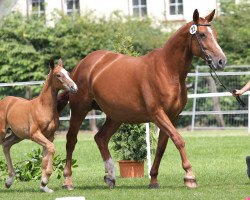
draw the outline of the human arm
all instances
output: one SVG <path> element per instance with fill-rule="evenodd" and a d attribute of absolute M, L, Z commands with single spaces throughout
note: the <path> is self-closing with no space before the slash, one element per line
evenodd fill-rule
<path fill-rule="evenodd" d="M 250 81 L 248 81 L 248 83 L 243 87 L 239 90 L 235 89 L 234 95 L 241 95 L 250 89 Z"/>

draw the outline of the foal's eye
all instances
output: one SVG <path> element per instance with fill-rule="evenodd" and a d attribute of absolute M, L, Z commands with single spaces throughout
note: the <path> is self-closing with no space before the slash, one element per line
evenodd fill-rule
<path fill-rule="evenodd" d="M 201 33 L 199 34 L 202 39 L 206 38 L 206 37 L 205 33 Z"/>
<path fill-rule="evenodd" d="M 59 74 L 55 75 L 59 78 L 62 76 Z"/>

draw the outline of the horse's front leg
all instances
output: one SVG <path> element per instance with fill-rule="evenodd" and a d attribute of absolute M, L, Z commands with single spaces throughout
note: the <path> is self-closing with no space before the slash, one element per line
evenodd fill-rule
<path fill-rule="evenodd" d="M 159 135 L 157 148 L 155 157 L 150 173 L 151 178 L 149 188 L 158 188 L 159 186 L 158 181 L 157 179 L 159 166 L 164 153 L 168 142 L 169 136 L 165 134 L 163 133 L 165 132 L 160 131 Z"/>
<path fill-rule="evenodd" d="M 121 124 L 113 121 L 109 118 L 106 118 L 106 120 L 103 126 L 102 127 L 95 136 L 95 140 L 97 144 L 104 162 L 105 168 L 105 172 L 108 174 L 104 176 L 104 180 L 107 185 L 111 188 L 114 188 L 115 184 L 115 170 L 113 161 L 108 148 L 108 143 L 111 137 L 118 129 Z"/>
<path fill-rule="evenodd" d="M 184 182 L 187 187 L 192 188 L 196 188 L 197 186 L 196 179 L 193 173 L 191 164 L 190 163 L 187 157 L 187 155 L 185 149 L 185 143 L 183 139 L 176 129 L 173 125 L 169 118 L 162 109 L 158 109 L 155 116 L 155 122 L 160 129 L 163 133 L 170 137 L 173 142 L 178 150 L 179 150 L 182 161 L 182 164 L 183 168 L 186 172 L 186 174 L 184 178 Z M 164 141 L 162 145 L 166 145 L 164 143 Z"/>
<path fill-rule="evenodd" d="M 53 171 L 53 159 L 55 152 L 54 144 L 49 140 L 48 140 L 39 130 L 32 134 L 32 135 L 31 139 L 35 142 L 43 146 L 43 150 L 42 169 L 42 176 L 41 187 L 42 191 L 46 192 L 47 193 L 51 193 L 54 191 L 47 187 L 47 185 L 50 177 Z"/>
<path fill-rule="evenodd" d="M 71 106 L 71 114 L 69 130 L 68 130 L 66 138 L 67 139 L 66 146 L 66 162 L 64 170 L 64 183 L 63 188 L 67 189 L 68 190 L 73 190 L 72 171 L 71 167 L 72 165 L 72 155 L 75 148 L 75 146 L 77 142 L 77 135 L 80 127 L 84 118 L 85 115 L 86 117 L 87 112 L 83 112 L 82 110 L 78 108 L 74 109 L 73 110 Z"/>
<path fill-rule="evenodd" d="M 18 143 L 23 139 L 18 138 L 15 134 L 12 133 L 11 135 L 4 139 L 3 143 L 2 144 L 3 151 L 5 156 L 8 168 L 8 173 L 9 177 L 6 181 L 5 184 L 6 188 L 10 188 L 14 180 L 15 175 L 15 171 L 13 166 L 10 154 L 10 149 L 14 144 Z"/>

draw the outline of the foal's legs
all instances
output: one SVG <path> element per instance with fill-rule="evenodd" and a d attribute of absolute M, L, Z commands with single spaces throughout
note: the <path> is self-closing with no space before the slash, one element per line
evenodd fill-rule
<path fill-rule="evenodd" d="M 49 166 L 48 165 L 49 156 L 47 148 L 43 146 L 43 150 L 42 167 L 42 175 L 41 186 L 42 190 L 48 193 L 50 193 L 54 191 L 50 189 L 47 186 L 49 179 L 51 175 L 52 174 L 47 174 L 46 171 Z M 48 139 L 52 142 L 53 142 L 54 138 L 53 136 L 52 138 Z"/>
<path fill-rule="evenodd" d="M 107 185 L 111 188 L 113 188 L 115 185 L 115 170 L 113 161 L 108 148 L 108 143 L 111 137 L 118 129 L 121 124 L 121 123 L 114 122 L 114 121 L 107 117 L 105 123 L 95 136 L 95 140 L 97 144 L 101 154 L 104 161 L 105 167 L 105 172 L 108 174 L 104 176 L 104 180 Z"/>
<path fill-rule="evenodd" d="M 168 117 L 162 109 L 158 109 L 156 113 L 155 120 L 155 121 L 157 125 L 163 133 L 170 137 L 171 139 L 174 143 L 176 147 L 179 151 L 181 156 L 183 169 L 186 171 L 186 175 L 184 178 L 184 182 L 187 187 L 193 188 L 197 187 L 196 180 L 192 170 L 192 167 L 187 157 L 185 149 L 185 143 L 183 139 L 179 133 L 177 131 L 173 125 Z M 166 147 L 166 141 L 159 145 L 165 145 Z M 158 149 L 165 148 L 160 146 L 159 146 Z M 160 162 L 160 161 L 161 160 L 157 161 Z"/>
<path fill-rule="evenodd" d="M 12 146 L 13 145 L 23 140 L 19 138 L 14 134 L 12 133 L 11 135 L 4 139 L 3 143 L 2 144 L 3 151 L 5 156 L 8 168 L 8 173 L 9 177 L 6 181 L 5 184 L 6 188 L 10 188 L 11 184 L 12 185 L 15 175 L 15 171 L 12 162 L 10 154 L 10 149 Z"/>
<path fill-rule="evenodd" d="M 50 141 L 38 130 L 38 131 L 32 134 L 32 138 L 31 139 L 35 142 L 41 145 L 42 145 L 45 150 L 44 152 L 43 150 L 43 156 L 45 156 L 45 159 L 44 157 L 42 163 L 44 170 L 43 168 L 43 173 L 46 175 L 42 177 L 41 189 L 45 192 L 50 193 L 54 191 L 52 190 L 47 187 L 48 181 L 48 179 L 51 175 L 53 171 L 53 158 L 55 151 L 54 144 Z"/>
<path fill-rule="evenodd" d="M 164 153 L 168 142 L 169 136 L 165 134 L 163 133 L 165 132 L 160 131 L 159 136 L 158 142 L 157 149 L 153 165 L 152 166 L 150 173 L 151 179 L 149 187 L 152 188 L 158 188 L 159 186 L 158 181 L 157 179 L 159 166 Z"/>

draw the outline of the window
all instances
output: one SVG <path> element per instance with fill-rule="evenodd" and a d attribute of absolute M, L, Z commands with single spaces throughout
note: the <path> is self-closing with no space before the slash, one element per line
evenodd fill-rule
<path fill-rule="evenodd" d="M 147 4 L 146 0 L 134 0 L 132 1 L 133 5 L 133 15 L 137 17 L 142 17 L 147 15 Z"/>
<path fill-rule="evenodd" d="M 32 0 L 32 14 L 39 16 L 43 16 L 45 13 L 45 4 L 44 0 Z"/>
<path fill-rule="evenodd" d="M 79 12 L 79 0 L 66 0 L 67 10 L 67 14 L 70 15 L 75 12 Z"/>
<path fill-rule="evenodd" d="M 170 15 L 183 15 L 183 0 L 170 0 L 169 5 L 169 11 Z"/>

